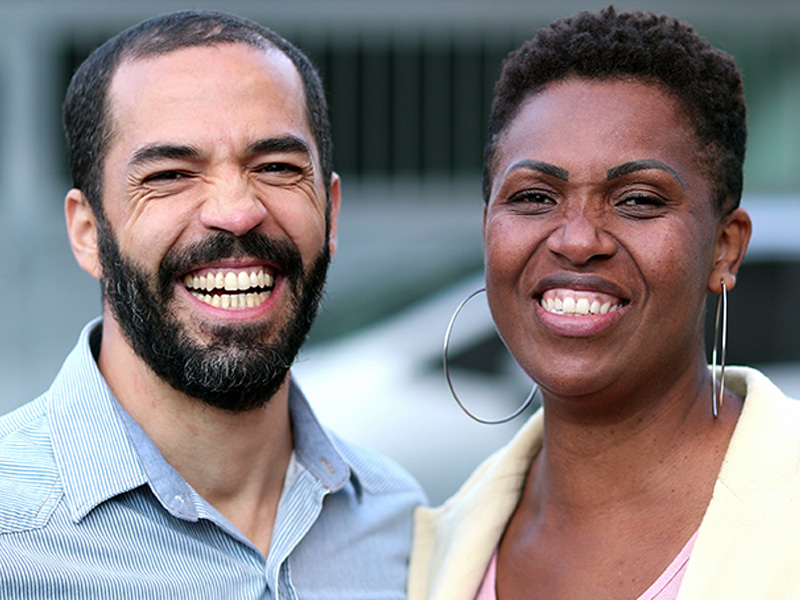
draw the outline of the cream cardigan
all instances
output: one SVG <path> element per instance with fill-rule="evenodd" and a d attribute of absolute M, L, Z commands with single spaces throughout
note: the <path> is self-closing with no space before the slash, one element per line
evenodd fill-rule
<path fill-rule="evenodd" d="M 745 399 L 743 411 L 737 424 L 698 534 L 679 595 L 679 600 L 707 600 L 711 599 L 774 600 L 800 599 L 800 402 L 785 397 L 764 375 L 750 368 L 726 368 L 726 387 Z M 542 410 L 532 416 L 510 443 L 482 463 L 461 489 L 440 508 L 417 508 L 409 578 L 409 600 L 473 600 L 490 559 L 519 500 L 531 460 L 541 447 L 543 430 Z"/>

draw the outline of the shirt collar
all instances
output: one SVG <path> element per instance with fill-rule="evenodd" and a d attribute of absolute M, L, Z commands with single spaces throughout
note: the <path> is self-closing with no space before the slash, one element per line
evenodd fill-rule
<path fill-rule="evenodd" d="M 309 404 L 293 378 L 290 382 L 289 401 L 289 409 L 292 426 L 294 451 L 299 462 L 327 488 L 335 492 L 342 488 L 352 477 L 358 490 L 359 486 L 356 473 L 352 466 L 337 449 L 315 416 Z"/>
<path fill-rule="evenodd" d="M 118 413 L 114 396 L 98 368 L 90 344 L 90 338 L 100 335 L 100 319 L 95 319 L 84 328 L 75 347 L 68 356 L 48 393 L 50 397 L 49 410 L 53 448 L 64 486 L 66 502 L 75 521 L 79 521 L 101 502 L 146 483 L 146 475 Z"/>
<path fill-rule="evenodd" d="M 145 484 L 149 485 L 165 509 L 176 516 L 192 520 L 198 519 L 197 507 L 185 500 L 191 496 L 191 489 L 180 474 L 169 465 L 146 434 L 119 404 L 99 370 L 91 346 L 101 338 L 101 319 L 95 319 L 84 328 L 74 349 L 68 356 L 48 393 L 51 397 L 50 414 L 54 452 L 64 484 L 66 502 L 75 521 L 79 521 L 100 503 Z M 299 463 L 332 492 L 338 491 L 352 479 L 356 491 L 361 490 L 356 472 L 336 447 L 320 424 L 299 387 L 291 379 L 289 397 L 289 410 L 292 423 L 294 452 Z"/>

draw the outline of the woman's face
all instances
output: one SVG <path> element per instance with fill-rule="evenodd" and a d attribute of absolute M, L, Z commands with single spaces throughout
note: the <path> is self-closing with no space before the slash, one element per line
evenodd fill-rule
<path fill-rule="evenodd" d="M 657 86 L 633 81 L 593 81 L 574 78 L 554 83 L 527 100 L 498 143 L 494 166 L 491 196 L 483 218 L 487 291 L 492 313 L 503 340 L 522 367 L 551 395 L 574 397 L 596 394 L 626 394 L 634 390 L 663 390 L 702 359 L 702 322 L 704 302 L 712 273 L 719 220 L 712 205 L 712 185 L 709 177 L 696 160 L 698 140 L 674 98 Z"/>

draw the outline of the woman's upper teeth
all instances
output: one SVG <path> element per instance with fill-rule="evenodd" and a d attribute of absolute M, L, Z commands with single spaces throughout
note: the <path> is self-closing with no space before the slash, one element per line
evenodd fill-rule
<path fill-rule="evenodd" d="M 603 293 L 563 289 L 551 289 L 544 293 L 539 304 L 548 312 L 573 316 L 596 315 L 615 311 L 622 307 L 623 303 L 621 299 Z"/>

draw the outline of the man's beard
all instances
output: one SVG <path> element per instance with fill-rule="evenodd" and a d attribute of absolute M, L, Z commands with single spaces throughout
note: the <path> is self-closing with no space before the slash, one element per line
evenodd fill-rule
<path fill-rule="evenodd" d="M 98 247 L 103 276 L 103 295 L 125 336 L 137 354 L 161 378 L 177 390 L 217 408 L 233 412 L 242 412 L 263 406 L 280 388 L 315 318 L 322 294 L 330 258 L 327 243 L 311 264 L 308 273 L 304 273 L 302 259 L 295 246 L 284 240 L 274 241 L 254 231 L 238 237 L 221 232 L 179 251 L 170 251 L 161 263 L 155 287 L 142 270 L 122 255 L 113 232 L 104 218 L 98 221 Z M 169 309 L 179 276 L 201 265 L 229 257 L 246 257 L 264 260 L 278 267 L 285 277 L 282 293 L 288 300 L 288 317 L 285 323 L 260 324 L 234 323 L 209 324 L 202 327 L 202 333 L 211 340 L 205 344 L 195 340 Z"/>

